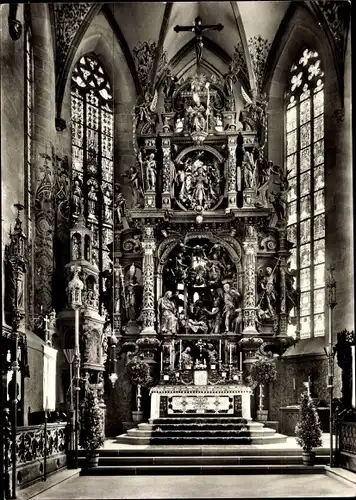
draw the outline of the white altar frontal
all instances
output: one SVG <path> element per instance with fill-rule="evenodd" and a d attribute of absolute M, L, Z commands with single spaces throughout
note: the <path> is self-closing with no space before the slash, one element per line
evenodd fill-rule
<path fill-rule="evenodd" d="M 207 385 L 190 385 L 179 384 L 175 385 L 158 385 L 150 389 L 151 401 L 151 410 L 150 419 L 156 419 L 168 416 L 211 415 L 221 416 L 242 417 L 246 419 L 251 419 L 251 411 L 250 398 L 252 394 L 251 388 L 246 386 L 237 384 Z"/>

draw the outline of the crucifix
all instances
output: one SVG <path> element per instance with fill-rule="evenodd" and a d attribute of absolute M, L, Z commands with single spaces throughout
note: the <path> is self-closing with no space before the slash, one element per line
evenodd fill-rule
<path fill-rule="evenodd" d="M 202 34 L 204 31 L 213 30 L 221 31 L 224 27 L 221 23 L 213 25 L 203 25 L 200 17 L 196 17 L 193 26 L 181 26 L 177 25 L 173 28 L 175 32 L 188 31 L 195 33 L 195 48 L 197 60 L 197 64 L 199 68 L 202 54 L 203 43 L 202 38 Z"/>
<path fill-rule="evenodd" d="M 47 344 L 49 337 L 49 328 L 48 330 L 49 319 L 48 315 L 46 315 L 43 320 L 44 324 L 45 337 L 45 341 Z"/>

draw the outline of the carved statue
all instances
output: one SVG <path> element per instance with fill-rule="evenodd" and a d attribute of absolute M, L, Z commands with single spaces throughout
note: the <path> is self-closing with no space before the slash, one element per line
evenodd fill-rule
<path fill-rule="evenodd" d="M 219 334 L 221 325 L 222 318 L 223 304 L 223 299 L 221 295 L 220 289 L 212 291 L 213 299 L 213 306 L 211 311 L 209 311 L 205 308 L 204 310 L 208 316 L 209 327 L 210 333 Z"/>
<path fill-rule="evenodd" d="M 119 190 L 120 188 L 119 184 L 115 184 L 115 188 L 114 207 L 114 212 L 116 215 L 117 222 L 122 225 L 122 220 L 123 218 L 126 214 L 127 207 L 126 203 L 126 199 L 123 195 Z"/>
<path fill-rule="evenodd" d="M 84 209 L 83 200 L 83 194 L 81 188 L 80 182 L 77 178 L 74 181 L 73 193 L 72 197 L 73 203 L 73 214 L 78 216 L 83 214 Z"/>
<path fill-rule="evenodd" d="M 156 182 L 157 168 L 155 159 L 155 154 L 151 153 L 145 163 L 146 167 L 146 181 L 147 191 L 155 191 L 156 189 Z"/>
<path fill-rule="evenodd" d="M 157 90 L 156 89 L 153 96 L 148 92 L 145 93 L 144 97 L 140 97 L 135 107 L 135 113 L 137 124 L 139 125 L 141 124 L 146 125 L 147 129 L 146 132 L 155 133 L 158 120 L 158 116 L 155 112 L 156 107 L 158 98 Z"/>
<path fill-rule="evenodd" d="M 136 273 L 136 268 L 133 262 L 130 267 L 127 275 L 126 294 L 126 303 L 127 315 L 130 321 L 136 321 L 137 317 L 137 302 L 136 298 L 137 294 L 136 290 L 139 285 Z"/>
<path fill-rule="evenodd" d="M 104 209 L 104 218 L 106 222 L 112 222 L 112 204 L 111 206 L 112 200 L 112 195 L 111 191 L 108 186 L 103 189 Z"/>
<path fill-rule="evenodd" d="M 178 325 L 177 308 L 174 300 L 172 299 L 173 295 L 172 291 L 167 291 L 164 295 L 159 301 L 158 305 L 161 319 L 160 324 L 160 329 L 161 333 L 165 333 L 176 334 L 178 329 Z"/>
<path fill-rule="evenodd" d="M 277 295 L 275 283 L 275 270 L 268 266 L 267 266 L 265 270 L 265 274 L 261 273 L 261 276 L 258 283 L 259 293 L 258 302 L 257 306 L 262 310 L 266 318 L 273 318 L 276 312 L 276 301 Z"/>
<path fill-rule="evenodd" d="M 188 366 L 192 365 L 193 361 L 193 358 L 191 354 L 191 349 L 188 345 L 188 348 L 187 346 L 183 352 L 182 351 L 181 360 L 183 365 Z"/>
<path fill-rule="evenodd" d="M 238 306 L 241 299 L 240 293 L 235 289 L 231 287 L 229 283 L 225 283 L 223 286 L 224 294 L 224 304 L 225 326 L 225 332 L 233 331 L 234 325 L 233 321 L 236 317 Z"/>
<path fill-rule="evenodd" d="M 253 153 L 252 153 L 245 151 L 242 165 L 243 167 L 245 186 L 248 188 L 255 188 L 256 165 L 256 162 L 253 157 Z"/>
<path fill-rule="evenodd" d="M 139 170 L 135 166 L 131 166 L 127 172 L 123 174 L 124 177 L 128 177 L 128 181 L 131 185 L 132 197 L 132 208 L 134 209 L 142 206 L 143 188 L 141 177 Z"/>
<path fill-rule="evenodd" d="M 178 116 L 176 120 L 175 128 L 175 132 L 178 133 L 182 132 L 184 128 L 184 121 L 185 121 L 184 117 L 180 117 Z"/>
<path fill-rule="evenodd" d="M 96 219 L 96 210 L 97 196 L 96 192 L 95 187 L 92 183 L 90 189 L 88 193 L 88 218 L 95 219 Z"/>
<path fill-rule="evenodd" d="M 188 128 L 189 132 L 205 130 L 206 126 L 206 119 L 203 115 L 207 112 L 204 107 L 201 103 L 199 95 L 195 91 L 192 97 L 194 104 L 188 107 L 186 111 L 188 124 Z"/>
<path fill-rule="evenodd" d="M 291 310 L 299 308 L 300 296 L 300 289 L 295 288 L 294 284 L 296 275 L 297 275 L 297 271 L 293 269 L 287 269 L 285 274 L 286 296 L 286 311 L 289 316 Z M 296 316 L 296 311 L 295 314 Z"/>
<path fill-rule="evenodd" d="M 214 348 L 213 344 L 209 343 L 208 343 L 207 347 L 207 351 L 209 363 L 210 365 L 213 364 L 217 364 L 218 362 L 218 356 L 217 352 Z"/>
<path fill-rule="evenodd" d="M 288 192 L 291 190 L 288 179 L 290 172 L 289 170 L 285 175 L 281 167 L 276 167 L 277 170 L 271 170 L 276 174 L 280 176 L 280 182 L 273 181 L 273 183 L 280 186 L 280 190 L 276 193 L 272 193 L 272 197 L 269 198 L 275 210 L 277 215 L 278 221 L 285 220 L 287 219 L 288 194 Z"/>
<path fill-rule="evenodd" d="M 215 131 L 219 132 L 223 132 L 223 121 L 221 115 L 216 115 L 215 118 L 215 128 L 214 126 Z"/>

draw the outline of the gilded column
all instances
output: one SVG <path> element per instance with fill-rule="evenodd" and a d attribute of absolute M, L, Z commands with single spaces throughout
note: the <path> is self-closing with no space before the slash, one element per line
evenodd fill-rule
<path fill-rule="evenodd" d="M 237 193 L 237 177 L 236 156 L 236 152 L 237 140 L 236 136 L 228 136 L 228 152 L 229 150 L 228 159 L 228 170 L 227 174 L 228 182 L 228 212 L 232 209 L 237 207 L 236 203 Z"/>
<path fill-rule="evenodd" d="M 162 209 L 171 209 L 171 191 L 172 187 L 171 170 L 172 163 L 171 156 L 171 146 L 169 138 L 162 138 L 163 164 L 163 178 L 162 201 Z"/>
<path fill-rule="evenodd" d="M 154 237 L 153 228 L 147 225 L 144 229 L 144 235 L 142 243 L 143 255 L 142 273 L 143 277 L 143 296 L 142 309 L 143 329 L 140 335 L 157 335 L 154 327 L 155 321 L 154 294 L 154 252 L 156 245 Z"/>
<path fill-rule="evenodd" d="M 243 322 L 244 326 L 243 331 L 243 335 L 257 335 L 256 324 L 256 259 L 258 242 L 256 228 L 252 225 L 247 225 L 245 238 L 243 242 L 244 254 L 244 286 L 243 309 Z"/>

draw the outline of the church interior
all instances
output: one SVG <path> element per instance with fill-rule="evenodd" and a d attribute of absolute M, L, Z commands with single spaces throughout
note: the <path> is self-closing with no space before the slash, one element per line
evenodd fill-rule
<path fill-rule="evenodd" d="M 52 482 L 66 473 L 78 473 L 77 480 L 106 480 L 102 495 L 84 498 L 104 498 L 111 476 L 163 475 L 164 466 L 173 475 L 224 474 L 227 482 L 244 474 L 291 473 L 303 483 L 315 472 L 319 483 L 332 480 L 330 474 L 344 474 L 349 486 L 356 484 L 356 361 L 354 328 L 353 205 L 351 88 L 351 13 L 349 1 L 248 1 L 222 2 L 13 3 L 0 5 L 1 86 L 2 336 L 1 347 L 2 499 L 19 498 L 27 489 Z M 81 498 L 73 481 L 70 497 L 56 490 L 51 498 Z M 141 498 L 158 498 L 146 492 Z"/>

